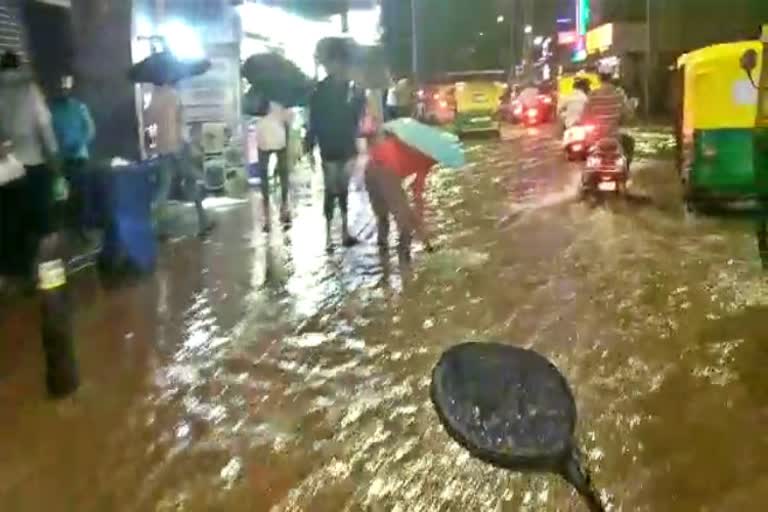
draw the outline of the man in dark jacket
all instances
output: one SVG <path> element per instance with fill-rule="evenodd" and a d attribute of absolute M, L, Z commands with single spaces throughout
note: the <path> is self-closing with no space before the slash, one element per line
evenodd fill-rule
<path fill-rule="evenodd" d="M 349 77 L 349 48 L 342 42 L 327 48 L 324 65 L 328 75 L 317 87 L 311 99 L 309 127 L 307 138 L 307 150 L 311 151 L 316 142 L 320 148 L 325 186 L 324 207 L 328 246 L 332 248 L 331 235 L 331 225 L 337 200 L 342 214 L 342 237 L 343 245 L 348 247 L 359 243 L 348 231 L 348 190 L 351 167 L 354 163 L 357 152 L 356 145 L 360 122 L 363 114 L 365 103 L 364 93 L 352 83 Z"/>

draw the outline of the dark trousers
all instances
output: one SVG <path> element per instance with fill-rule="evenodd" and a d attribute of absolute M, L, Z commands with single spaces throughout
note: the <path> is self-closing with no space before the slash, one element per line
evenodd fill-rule
<path fill-rule="evenodd" d="M 24 178 L 20 178 L 0 187 L 0 275 L 16 277 L 28 276 L 31 272 L 31 263 L 34 257 L 31 253 L 30 239 L 26 224 L 27 219 L 24 210 L 27 203 L 27 195 L 26 182 Z"/>
<path fill-rule="evenodd" d="M 627 160 L 628 166 L 631 165 L 634 158 L 635 151 L 635 147 L 636 143 L 634 138 L 627 134 L 623 133 L 619 135 L 619 140 L 622 147 L 623 152 Z"/>
<path fill-rule="evenodd" d="M 260 187 L 262 196 L 265 206 L 269 205 L 270 199 L 270 190 L 269 169 L 270 159 L 273 154 L 276 155 L 277 161 L 275 171 L 280 182 L 281 196 L 281 204 L 283 207 L 287 206 L 289 191 L 289 173 L 287 157 L 287 148 L 282 150 L 270 151 L 259 150 L 258 156 L 260 175 Z"/>
<path fill-rule="evenodd" d="M 386 245 L 389 237 L 390 214 L 394 217 L 399 233 L 399 242 L 402 249 L 410 249 L 412 237 L 416 234 L 421 240 L 425 239 L 422 223 L 419 216 L 411 206 L 408 196 L 402 185 L 402 178 L 392 170 L 374 165 L 369 165 L 366 170 L 365 181 L 371 205 L 377 221 L 378 235 L 378 241 L 380 245 Z"/>
<path fill-rule="evenodd" d="M 29 230 L 40 238 L 49 234 L 55 230 L 53 214 L 54 199 L 53 192 L 54 177 L 53 173 L 48 166 L 44 165 L 30 166 L 26 167 L 26 179 L 28 203 L 27 210 Z"/>
<path fill-rule="evenodd" d="M 66 204 L 65 221 L 68 228 L 78 232 L 82 232 L 84 227 L 84 217 L 86 204 L 85 197 L 87 163 L 86 159 L 77 158 L 64 160 L 63 172 L 69 186 L 69 197 Z"/>
<path fill-rule="evenodd" d="M 26 176 L 0 187 L 0 274 L 8 276 L 33 278 L 35 261 L 41 239 L 56 228 L 53 216 L 54 199 L 53 194 L 53 174 L 45 164 L 25 167 Z"/>

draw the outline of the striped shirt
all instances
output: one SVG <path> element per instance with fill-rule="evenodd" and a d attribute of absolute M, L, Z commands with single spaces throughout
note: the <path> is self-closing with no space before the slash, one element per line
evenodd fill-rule
<path fill-rule="evenodd" d="M 602 86 L 591 93 L 585 108 L 584 117 L 585 121 L 596 124 L 598 138 L 618 138 L 620 125 L 628 110 L 626 96 L 620 89 L 610 84 L 603 84 Z"/>

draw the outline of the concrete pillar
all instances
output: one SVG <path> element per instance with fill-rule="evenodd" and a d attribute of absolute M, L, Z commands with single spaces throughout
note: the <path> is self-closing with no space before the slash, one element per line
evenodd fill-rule
<path fill-rule="evenodd" d="M 98 129 L 92 148 L 94 158 L 108 158 L 119 156 L 132 160 L 139 159 L 139 133 L 135 99 L 135 86 L 127 80 L 127 73 L 132 63 L 131 55 L 133 2 L 129 0 L 112 1 L 98 0 L 72 0 L 72 11 L 75 45 L 75 68 L 78 79 L 78 94 L 90 107 Z"/>
<path fill-rule="evenodd" d="M 51 92 L 51 88 L 63 74 L 73 74 L 74 62 L 73 31 L 70 9 L 65 6 L 34 1 L 25 3 L 23 10 L 23 18 L 25 22 L 31 63 L 39 82 L 47 92 Z"/>

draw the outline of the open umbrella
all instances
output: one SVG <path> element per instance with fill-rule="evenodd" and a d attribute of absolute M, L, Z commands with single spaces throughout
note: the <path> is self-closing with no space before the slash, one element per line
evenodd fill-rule
<path fill-rule="evenodd" d="M 388 122 L 383 125 L 383 129 L 396 137 L 405 144 L 425 154 L 444 166 L 456 168 L 464 166 L 466 162 L 463 148 L 459 138 L 455 135 L 421 123 L 409 118 L 404 118 Z"/>
<path fill-rule="evenodd" d="M 573 438 L 577 414 L 574 398 L 566 380 L 553 364 L 535 352 L 508 345 L 489 343 L 465 343 L 453 347 L 444 353 L 433 371 L 431 386 L 431 398 L 439 418 L 450 436 L 478 459 L 504 469 L 520 472 L 550 472 L 558 474 L 575 487 L 587 504 L 591 512 L 605 512 L 600 499 L 580 461 L 580 453 Z"/>
<path fill-rule="evenodd" d="M 324 64 L 327 62 L 329 53 L 336 51 L 340 48 L 344 50 L 351 61 L 353 61 L 358 58 L 361 47 L 350 37 L 345 37 L 333 36 L 320 39 L 316 45 L 315 57 L 318 63 Z"/>
<path fill-rule="evenodd" d="M 145 59 L 131 67 L 128 73 L 129 80 L 138 83 L 167 84 L 172 84 L 181 80 L 204 74 L 211 68 L 211 62 L 207 59 L 181 60 L 168 51 L 162 51 L 151 55 Z"/>
<path fill-rule="evenodd" d="M 308 98 L 312 85 L 308 77 L 291 61 L 276 53 L 264 53 L 253 55 L 246 60 L 242 68 L 242 75 L 251 84 L 251 90 L 268 100 L 279 102 L 285 106 L 296 106 L 304 104 Z"/>

